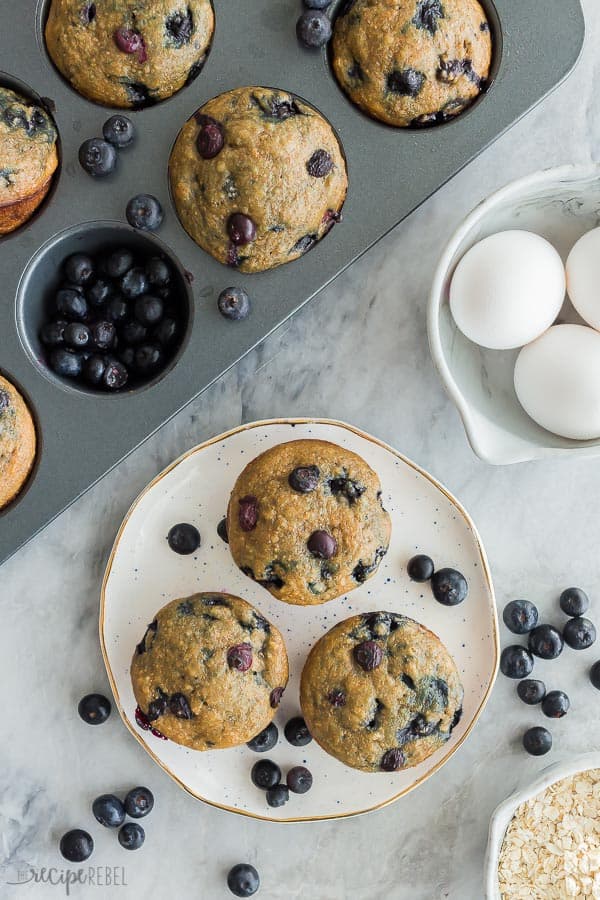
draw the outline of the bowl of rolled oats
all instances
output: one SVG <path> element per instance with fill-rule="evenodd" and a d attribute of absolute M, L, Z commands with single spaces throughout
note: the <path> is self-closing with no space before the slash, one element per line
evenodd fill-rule
<path fill-rule="evenodd" d="M 580 756 L 568 762 L 555 764 L 543 770 L 538 779 L 523 790 L 518 790 L 496 809 L 491 819 L 485 867 L 486 900 L 567 900 L 572 897 L 578 900 L 600 900 L 600 751 Z"/>

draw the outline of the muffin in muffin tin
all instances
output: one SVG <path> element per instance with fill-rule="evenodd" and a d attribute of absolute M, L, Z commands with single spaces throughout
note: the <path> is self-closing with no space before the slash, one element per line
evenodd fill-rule
<path fill-rule="evenodd" d="M 34 463 L 36 452 L 36 432 L 31 414 L 22 396 L 10 382 L 0 375 L 0 510 L 18 495 L 27 480 Z"/>

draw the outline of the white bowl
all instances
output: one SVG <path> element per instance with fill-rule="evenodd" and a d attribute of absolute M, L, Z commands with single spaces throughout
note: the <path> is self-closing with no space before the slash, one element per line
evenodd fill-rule
<path fill-rule="evenodd" d="M 496 808 L 491 818 L 485 864 L 485 900 L 501 900 L 498 877 L 498 865 L 502 844 L 508 827 L 518 806 L 534 797 L 556 782 L 586 770 L 600 768 L 600 752 L 591 752 L 577 757 L 567 762 L 556 763 L 544 769 L 536 780 L 525 788 L 517 790 Z"/>
<path fill-rule="evenodd" d="M 513 381 L 514 364 L 519 351 L 498 351 L 484 349 L 470 342 L 458 329 L 451 315 L 448 302 L 449 286 L 456 265 L 467 250 L 484 237 L 505 229 L 533 230 L 553 243 L 565 261 L 571 248 L 581 235 L 600 224 L 600 165 L 584 166 L 565 166 L 538 172 L 507 185 L 476 207 L 457 229 L 443 252 L 435 273 L 428 308 L 428 333 L 433 360 L 448 393 L 460 412 L 469 441 L 475 453 L 486 462 L 499 465 L 572 454 L 591 457 L 600 455 L 600 439 L 585 441 L 570 440 L 554 435 L 537 425 L 523 410 L 516 397 Z M 583 322 L 567 299 L 558 321 Z"/>

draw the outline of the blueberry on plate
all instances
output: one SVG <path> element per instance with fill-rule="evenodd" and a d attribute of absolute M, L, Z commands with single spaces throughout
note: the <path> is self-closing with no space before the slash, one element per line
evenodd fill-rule
<path fill-rule="evenodd" d="M 92 693 L 84 696 L 79 702 L 78 707 L 78 712 L 83 721 L 91 725 L 96 725 L 103 724 L 109 717 L 111 710 L 111 703 L 105 696 L 97 693 Z"/>
<path fill-rule="evenodd" d="M 552 735 L 546 728 L 539 726 L 528 729 L 523 736 L 523 746 L 528 753 L 535 756 L 540 756 L 544 755 L 550 751 L 552 747 Z"/>
<path fill-rule="evenodd" d="M 568 646 L 576 650 L 588 649 L 596 641 L 596 629 L 593 623 L 585 617 L 577 617 L 569 620 L 563 629 L 563 637 Z"/>
<path fill-rule="evenodd" d="M 103 136 L 106 141 L 118 148 L 125 148 L 131 144 L 135 135 L 135 130 L 132 121 L 127 117 L 121 114 L 117 114 L 109 118 L 103 125 Z"/>
<path fill-rule="evenodd" d="M 107 275 L 112 278 L 119 278 L 125 275 L 133 266 L 134 261 L 133 254 L 126 248 L 119 248 L 110 254 L 105 261 L 104 268 Z"/>
<path fill-rule="evenodd" d="M 94 138 L 85 141 L 81 144 L 78 155 L 80 164 L 84 170 L 90 175 L 96 177 L 103 177 L 109 175 L 115 170 L 117 162 L 117 154 L 114 146 L 107 141 L 102 139 Z"/>
<path fill-rule="evenodd" d="M 137 850 L 143 845 L 145 838 L 145 832 L 141 825 L 135 822 L 128 822 L 119 829 L 118 838 L 119 842 L 124 849 L 131 850 Z"/>
<path fill-rule="evenodd" d="M 419 554 L 412 557 L 407 564 L 407 572 L 411 580 L 420 583 L 427 581 L 434 575 L 434 564 L 432 559 L 426 555 Z"/>
<path fill-rule="evenodd" d="M 544 684 L 541 680 L 531 679 L 524 679 L 517 684 L 517 693 L 520 699 L 525 703 L 529 705 L 535 705 L 542 702 L 546 694 L 546 689 Z"/>
<path fill-rule="evenodd" d="M 225 518 L 221 519 L 217 526 L 217 533 L 220 538 L 227 544 L 229 543 L 227 525 L 227 519 Z"/>
<path fill-rule="evenodd" d="M 148 294 L 144 294 L 136 299 L 134 309 L 136 319 L 142 324 L 147 326 L 157 324 L 163 316 L 164 307 L 161 299 Z"/>
<path fill-rule="evenodd" d="M 285 724 L 284 733 L 286 738 L 291 745 L 300 747 L 308 744 L 313 740 L 303 717 L 293 717 Z"/>
<path fill-rule="evenodd" d="M 159 369 L 164 363 L 164 358 L 162 350 L 158 345 L 152 344 L 142 344 L 136 348 L 134 355 L 134 365 L 138 373 L 145 376 L 151 375 Z"/>
<path fill-rule="evenodd" d="M 542 711 L 547 717 L 554 718 L 561 718 L 566 715 L 570 707 L 570 700 L 565 692 L 558 690 L 553 690 L 546 694 L 542 702 Z"/>
<path fill-rule="evenodd" d="M 90 331 L 85 324 L 77 322 L 70 322 L 64 330 L 64 342 L 69 348 L 77 350 L 84 349 L 90 342 L 91 338 Z"/>
<path fill-rule="evenodd" d="M 278 784 L 267 789 L 266 796 L 267 804 L 273 808 L 277 808 L 281 807 L 287 803 L 289 799 L 289 790 L 286 784 Z"/>
<path fill-rule="evenodd" d="M 157 198 L 152 195 L 146 194 L 139 194 L 129 200 L 126 209 L 126 218 L 130 225 L 136 229 L 148 231 L 154 231 L 158 229 L 162 223 L 164 216 L 163 210 L 161 205 Z"/>
<path fill-rule="evenodd" d="M 550 625 L 543 624 L 535 627 L 529 634 L 528 642 L 530 651 L 536 656 L 543 659 L 549 660 L 557 658 L 562 652 L 564 646 L 563 637 L 555 627 Z"/>
<path fill-rule="evenodd" d="M 330 40 L 332 32 L 331 23 L 325 12 L 313 9 L 308 9 L 298 18 L 296 26 L 296 33 L 299 41 L 306 46 L 312 48 L 318 48 L 323 46 Z"/>
<path fill-rule="evenodd" d="M 117 796 L 110 794 L 105 794 L 98 797 L 93 801 L 92 808 L 93 815 L 100 824 L 106 827 L 111 828 L 118 827 L 123 824 L 125 817 L 125 810 L 123 804 Z"/>
<path fill-rule="evenodd" d="M 250 312 L 251 305 L 249 296 L 244 289 L 237 287 L 228 287 L 221 292 L 218 298 L 218 308 L 220 313 L 226 318 L 233 321 L 239 321 L 247 318 Z"/>
<path fill-rule="evenodd" d="M 145 269 L 150 284 L 161 287 L 168 285 L 170 281 L 170 271 L 169 267 L 165 261 L 158 257 L 152 257 L 146 262 Z"/>
<path fill-rule="evenodd" d="M 64 345 L 64 332 L 68 323 L 62 319 L 57 321 L 49 322 L 44 325 L 40 331 L 40 339 L 44 345 L 51 347 L 58 347 Z"/>
<path fill-rule="evenodd" d="M 62 836 L 59 846 L 62 856 L 70 862 L 82 862 L 88 859 L 92 854 L 94 847 L 93 839 L 89 833 L 81 829 L 73 829 Z"/>
<path fill-rule="evenodd" d="M 590 603 L 588 596 L 584 591 L 578 588 L 567 588 L 560 596 L 560 608 L 569 616 L 574 617 L 583 616 L 589 607 Z"/>
<path fill-rule="evenodd" d="M 279 735 L 278 730 L 275 724 L 272 722 L 258 734 L 254 738 L 247 742 L 248 747 L 255 752 L 261 753 L 272 749 L 277 744 Z"/>
<path fill-rule="evenodd" d="M 67 319 L 80 320 L 86 318 L 88 310 L 86 300 L 77 290 L 69 289 L 60 289 L 56 295 L 56 308 L 59 314 L 64 315 Z"/>
<path fill-rule="evenodd" d="M 81 286 L 87 284 L 93 276 L 94 272 L 94 263 L 91 257 L 85 254 L 77 253 L 68 257 L 63 264 L 63 270 L 67 279 L 75 285 Z"/>
<path fill-rule="evenodd" d="M 127 270 L 122 277 L 119 283 L 120 288 L 123 294 L 130 299 L 138 297 L 147 292 L 148 284 L 148 280 L 145 271 L 138 267 L 134 267 Z"/>
<path fill-rule="evenodd" d="M 451 568 L 446 568 L 436 571 L 431 578 L 431 585 L 434 596 L 437 601 L 444 605 L 453 606 L 460 604 L 466 599 L 468 592 L 468 585 L 466 580 L 460 572 Z"/>
<path fill-rule="evenodd" d="M 85 380 L 90 384 L 95 386 L 100 384 L 103 378 L 106 366 L 106 361 L 102 356 L 94 355 L 84 361 L 82 368 L 82 373 Z"/>
<path fill-rule="evenodd" d="M 201 541 L 200 533 L 196 527 L 188 523 L 180 523 L 173 526 L 168 532 L 167 539 L 170 548 L 175 552 L 181 555 L 188 555 L 194 552 L 200 547 Z"/>
<path fill-rule="evenodd" d="M 303 794 L 311 789 L 313 782 L 313 777 L 311 772 L 304 766 L 296 766 L 288 771 L 286 778 L 286 784 L 290 791 L 299 794 Z"/>
<path fill-rule="evenodd" d="M 120 361 L 114 360 L 110 360 L 107 364 L 103 377 L 103 383 L 108 390 L 118 390 L 125 386 L 128 380 L 128 372 L 126 368 Z"/>
<path fill-rule="evenodd" d="M 533 670 L 534 662 L 532 655 L 526 648 L 518 645 L 511 645 L 504 648 L 501 655 L 500 668 L 503 674 L 507 677 L 514 679 L 522 679 L 527 677 Z"/>
<path fill-rule="evenodd" d="M 259 759 L 253 766 L 251 770 L 251 779 L 254 785 L 259 788 L 265 790 L 272 788 L 280 782 L 281 776 L 281 771 L 278 765 L 270 759 Z"/>
<path fill-rule="evenodd" d="M 512 633 L 521 635 L 529 632 L 538 624 L 538 611 L 535 605 L 529 601 L 525 600 L 515 600 L 508 603 L 505 607 L 503 613 L 503 620 L 505 625 Z"/>
<path fill-rule="evenodd" d="M 600 690 L 600 661 L 598 661 L 590 668 L 590 680 L 592 684 L 596 689 Z"/>
<path fill-rule="evenodd" d="M 260 879 L 257 871 L 252 865 L 240 863 L 232 867 L 227 876 L 227 885 L 232 894 L 237 897 L 244 898 L 251 897 L 258 891 L 260 884 Z"/>
<path fill-rule="evenodd" d="M 50 368 L 59 376 L 70 378 L 76 378 L 81 374 L 82 366 L 82 358 L 76 353 L 67 349 L 55 348 L 51 353 L 49 359 Z"/>
<path fill-rule="evenodd" d="M 142 786 L 138 786 L 129 791 L 124 802 L 124 807 L 126 812 L 130 817 L 135 819 L 144 817 L 150 813 L 154 805 L 154 798 L 152 792 L 147 788 Z"/>

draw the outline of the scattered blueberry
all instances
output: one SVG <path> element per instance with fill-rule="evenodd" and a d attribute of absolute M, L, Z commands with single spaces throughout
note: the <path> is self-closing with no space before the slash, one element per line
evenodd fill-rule
<path fill-rule="evenodd" d="M 509 630 L 515 634 L 524 634 L 533 630 L 536 626 L 538 622 L 538 611 L 534 604 L 526 600 L 515 600 L 508 603 L 504 609 L 503 616 L 504 623 Z"/>
<path fill-rule="evenodd" d="M 500 663 L 500 667 L 503 674 L 507 677 L 514 679 L 521 679 L 525 678 L 532 672 L 534 664 L 533 658 L 530 652 L 524 647 L 516 645 L 512 645 L 507 647 L 502 651 Z"/>
<path fill-rule="evenodd" d="M 246 743 L 248 747 L 255 752 L 261 753 L 272 749 L 277 744 L 279 735 L 278 730 L 275 724 L 272 722 L 251 740 Z"/>
<path fill-rule="evenodd" d="M 121 114 L 117 114 L 110 117 L 103 125 L 103 136 L 106 141 L 120 149 L 127 147 L 132 143 L 135 135 L 135 130 L 132 121 L 127 117 Z"/>
<path fill-rule="evenodd" d="M 83 169 L 89 174 L 95 177 L 103 177 L 112 173 L 116 167 L 117 161 L 117 153 L 114 146 L 105 140 L 94 138 L 83 142 L 79 149 L 79 162 Z"/>
<path fill-rule="evenodd" d="M 94 272 L 94 262 L 87 254 L 76 253 L 68 257 L 65 261 L 63 266 L 63 270 L 69 282 L 81 286 L 87 284 L 93 276 Z"/>
<path fill-rule="evenodd" d="M 574 617 L 583 616 L 589 607 L 590 603 L 588 596 L 583 590 L 576 588 L 568 588 L 560 595 L 560 608 L 569 616 Z"/>
<path fill-rule="evenodd" d="M 170 548 L 175 552 L 182 555 L 188 555 L 195 552 L 200 546 L 201 542 L 200 533 L 196 527 L 188 523 L 181 523 L 173 526 L 166 537 Z"/>
<path fill-rule="evenodd" d="M 528 729 L 523 736 L 523 746 L 528 753 L 535 756 L 540 756 L 544 755 L 550 751 L 552 747 L 552 736 L 546 728 L 539 726 Z"/>
<path fill-rule="evenodd" d="M 238 287 L 230 287 L 223 290 L 218 297 L 218 307 L 219 311 L 224 317 L 233 321 L 239 321 L 247 318 L 250 312 L 251 305 L 249 296 L 246 291 Z"/>
<path fill-rule="evenodd" d="M 92 808 L 95 819 L 102 825 L 109 828 L 118 827 L 124 822 L 125 816 L 125 808 L 119 798 L 111 794 L 105 794 L 98 797 L 93 801 Z"/>
<path fill-rule="evenodd" d="M 434 575 L 434 564 L 432 559 L 426 555 L 418 554 L 411 558 L 407 565 L 407 572 L 411 580 L 419 583 L 427 581 Z"/>
<path fill-rule="evenodd" d="M 541 624 L 534 628 L 529 634 L 529 650 L 536 656 L 543 659 L 549 660 L 557 658 L 562 652 L 564 644 L 562 636 L 558 630 L 550 625 Z"/>
<path fill-rule="evenodd" d="M 129 791 L 124 802 L 125 812 L 132 818 L 138 819 L 144 817 L 150 813 L 154 805 L 154 797 L 151 791 L 147 788 L 142 786 L 138 786 Z"/>
<path fill-rule="evenodd" d="M 59 376 L 70 378 L 76 378 L 81 374 L 82 368 L 82 360 L 80 356 L 74 352 L 60 348 L 55 348 L 51 353 L 49 359 L 50 368 Z"/>
<path fill-rule="evenodd" d="M 286 784 L 278 784 L 269 788 L 266 793 L 266 798 L 268 805 L 274 808 L 278 808 L 281 807 L 287 803 L 289 799 L 289 790 Z"/>
<path fill-rule="evenodd" d="M 251 771 L 251 779 L 254 785 L 259 788 L 265 790 L 273 787 L 279 783 L 281 778 L 281 771 L 278 765 L 270 759 L 262 759 L 253 764 Z"/>
<path fill-rule="evenodd" d="M 236 864 L 229 872 L 227 878 L 227 884 L 229 889 L 236 897 L 245 898 L 253 896 L 258 891 L 260 884 L 260 879 L 257 870 L 252 866 L 248 864 Z"/>
<path fill-rule="evenodd" d="M 286 738 L 290 744 L 297 747 L 304 746 L 310 743 L 312 739 L 304 718 L 300 717 L 293 717 L 285 724 L 284 733 Z"/>
<path fill-rule="evenodd" d="M 299 18 L 296 25 L 296 33 L 299 41 L 306 46 L 312 48 L 318 48 L 323 46 L 330 40 L 332 32 L 331 23 L 327 15 L 317 9 L 312 8 L 305 11 Z"/>
<path fill-rule="evenodd" d="M 547 693 L 542 702 L 542 711 L 547 717 L 556 718 L 561 718 L 566 715 L 570 707 L 570 700 L 565 692 L 558 690 L 554 690 Z"/>
<path fill-rule="evenodd" d="M 431 586 L 435 599 L 443 605 L 452 606 L 462 603 L 466 599 L 468 592 L 468 585 L 466 580 L 461 573 L 451 568 L 445 568 L 435 571 L 431 578 Z"/>
<path fill-rule="evenodd" d="M 600 690 L 600 660 L 591 667 L 590 672 L 590 680 L 592 684 L 596 689 Z"/>
<path fill-rule="evenodd" d="M 227 520 L 225 516 L 218 524 L 217 529 L 217 534 L 225 543 L 229 544 L 227 525 Z"/>
<path fill-rule="evenodd" d="M 128 822 L 120 828 L 118 835 L 119 842 L 124 849 L 131 850 L 137 850 L 143 845 L 145 838 L 145 832 L 141 825 L 135 822 Z"/>
<path fill-rule="evenodd" d="M 128 203 L 126 209 L 126 216 L 127 220 L 132 227 L 142 230 L 149 231 L 156 231 L 162 223 L 164 217 L 164 213 L 161 205 L 157 198 L 152 195 L 146 194 L 141 194 L 132 198 Z"/>
<path fill-rule="evenodd" d="M 71 862 L 82 862 L 88 859 L 92 854 L 94 847 L 93 839 L 89 833 L 81 829 L 73 829 L 63 835 L 60 841 L 60 851 L 63 857 Z"/>
<path fill-rule="evenodd" d="M 586 618 L 578 616 L 569 620 L 563 628 L 563 637 L 566 644 L 573 649 L 578 650 L 586 649 L 593 645 L 596 639 L 596 629 L 593 623 Z"/>
<path fill-rule="evenodd" d="M 294 793 L 303 794 L 311 789 L 313 782 L 313 777 L 310 771 L 305 766 L 296 766 L 288 771 L 286 778 L 287 787 Z"/>
<path fill-rule="evenodd" d="M 111 703 L 105 696 L 97 693 L 93 693 L 84 696 L 79 702 L 78 707 L 78 712 L 83 721 L 91 725 L 96 725 L 103 724 L 109 717 L 111 710 Z"/>
<path fill-rule="evenodd" d="M 540 703 L 544 698 L 546 694 L 546 689 L 544 684 L 541 680 L 531 679 L 526 679 L 519 682 L 517 686 L 517 693 L 520 699 L 525 703 L 529 705 L 534 705 Z"/>

